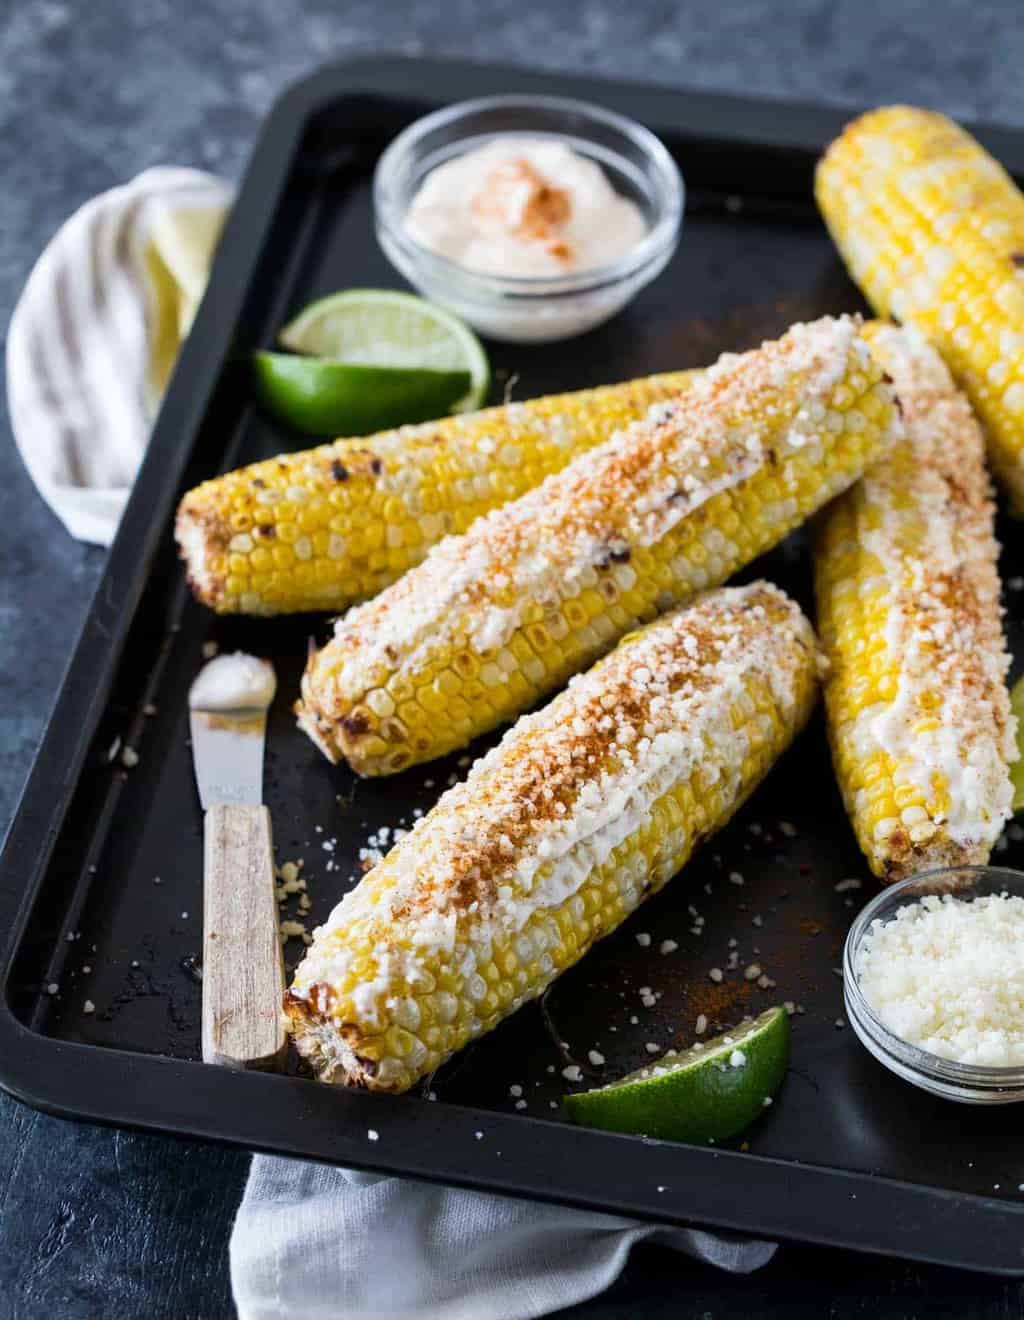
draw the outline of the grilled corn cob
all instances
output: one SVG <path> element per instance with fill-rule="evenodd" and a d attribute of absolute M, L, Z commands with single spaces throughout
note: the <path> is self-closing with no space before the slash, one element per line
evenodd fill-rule
<path fill-rule="evenodd" d="M 932 866 L 984 863 L 1009 816 L 1012 796 L 1008 762 L 1015 758 L 1014 729 L 1005 682 L 1009 662 L 1002 638 L 992 505 L 981 430 L 939 356 L 915 329 L 875 324 L 864 329 L 875 356 L 890 373 L 903 408 L 906 432 L 885 457 L 822 515 L 816 553 L 816 581 L 822 645 L 831 665 L 825 687 L 829 731 L 838 778 L 859 843 L 875 874 L 889 882 Z"/>
<path fill-rule="evenodd" d="M 447 418 L 434 423 L 405 427 L 358 440 L 339 440 L 313 449 L 260 462 L 208 481 L 186 494 L 177 513 L 176 535 L 196 598 L 219 613 L 275 614 L 311 610 L 340 610 L 381 590 L 422 559 L 429 548 L 447 534 L 464 532 L 477 516 L 519 495 L 622 426 L 686 387 L 691 372 L 676 372 Z"/>
<path fill-rule="evenodd" d="M 701 839 L 724 825 L 802 726 L 813 704 L 818 656 L 812 630 L 798 608 L 770 583 L 714 592 L 636 633 L 538 713 L 524 717 L 342 901 L 315 936 L 284 1003 L 296 1043 L 322 1079 L 389 1092 L 405 1089 L 544 989 L 680 869 Z"/>
<path fill-rule="evenodd" d="M 941 114 L 897 105 L 873 111 L 854 121 L 829 148 L 817 170 L 816 191 L 821 211 L 853 277 L 879 314 L 915 323 L 940 350 L 986 427 L 991 462 L 1018 514 L 1024 512 L 1024 197 L 1004 170 L 971 136 Z"/>
<path fill-rule="evenodd" d="M 477 521 L 465 536 L 446 540 L 395 585 L 339 622 L 333 638 L 307 665 L 298 708 L 300 723 L 333 761 L 344 756 L 360 775 L 386 774 L 462 746 L 477 734 L 510 719 L 598 657 L 630 628 L 728 578 L 855 479 L 886 445 L 894 414 L 890 392 L 850 317 L 794 326 L 784 338 L 740 357 L 729 355 L 692 384 L 682 400 L 662 405 L 519 500 Z"/>

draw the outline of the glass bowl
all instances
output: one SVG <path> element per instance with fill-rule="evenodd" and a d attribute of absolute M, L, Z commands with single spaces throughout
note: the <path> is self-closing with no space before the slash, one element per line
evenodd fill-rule
<path fill-rule="evenodd" d="M 844 996 L 849 1023 L 868 1051 L 894 1074 L 931 1093 L 963 1103 L 991 1105 L 1024 1101 L 1024 1066 L 999 1067 L 959 1063 L 931 1053 L 895 1035 L 876 1015 L 861 991 L 855 970 L 862 942 L 874 921 L 891 921 L 897 910 L 926 896 L 949 894 L 968 901 L 981 896 L 1006 893 L 1024 898 L 1024 873 L 999 867 L 969 866 L 928 871 L 883 890 L 863 909 L 849 931 L 844 949 L 843 968 Z"/>
<path fill-rule="evenodd" d="M 580 334 L 612 317 L 661 271 L 677 247 L 683 212 L 684 188 L 680 172 L 662 143 L 639 123 L 588 103 L 556 97 L 499 96 L 459 103 L 421 118 L 397 136 L 378 161 L 372 193 L 378 242 L 395 267 L 424 297 L 447 307 L 490 338 L 512 342 L 548 342 Z M 504 133 L 522 137 L 557 137 L 602 168 L 617 191 L 637 204 L 647 224 L 647 235 L 615 263 L 555 277 L 506 277 L 469 270 L 415 241 L 406 231 L 405 220 L 411 201 L 427 173 L 454 156 L 482 146 Z"/>

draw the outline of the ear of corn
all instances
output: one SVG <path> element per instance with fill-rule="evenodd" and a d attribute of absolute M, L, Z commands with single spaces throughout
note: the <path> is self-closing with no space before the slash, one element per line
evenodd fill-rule
<path fill-rule="evenodd" d="M 509 405 L 386 432 L 358 440 L 339 440 L 313 449 L 260 462 L 203 483 L 183 497 L 177 517 L 176 535 L 196 598 L 219 613 L 273 614 L 317 610 L 339 611 L 380 591 L 423 558 L 430 547 L 448 534 L 464 532 L 476 517 L 518 496 L 661 401 L 677 396 L 693 373 L 677 372 Z"/>
<path fill-rule="evenodd" d="M 478 521 L 463 538 L 449 538 L 398 583 L 339 622 L 332 642 L 311 658 L 303 679 L 300 723 L 333 761 L 344 756 L 358 773 L 378 776 L 442 754 L 518 714 L 610 648 L 630 628 L 724 580 L 771 546 L 857 477 L 888 443 L 893 411 L 891 395 L 850 318 L 825 318 L 740 357 L 730 355 L 692 384 L 683 400 L 660 407 L 526 496 Z"/>
<path fill-rule="evenodd" d="M 342 901 L 314 938 L 284 1003 L 296 1044 L 323 1079 L 387 1092 L 405 1089 L 544 989 L 673 875 L 703 838 L 723 825 L 806 721 L 816 691 L 817 655 L 813 632 L 796 605 L 767 583 L 715 592 L 637 633 L 538 713 L 524 717 Z"/>
<path fill-rule="evenodd" d="M 1018 513 L 1024 512 L 1024 197 L 1007 174 L 970 135 L 939 113 L 896 105 L 873 111 L 854 121 L 830 147 L 817 168 L 816 191 L 821 211 L 851 274 L 879 314 L 914 323 L 940 351 L 986 426 L 991 462 Z"/>
<path fill-rule="evenodd" d="M 821 639 L 830 666 L 825 686 L 829 733 L 838 779 L 858 840 L 875 874 L 890 882 L 933 866 L 984 863 L 1009 816 L 1012 791 L 1007 763 L 1017 755 L 1005 681 L 1009 663 L 1002 637 L 992 506 L 980 427 L 938 355 L 915 330 L 875 324 L 864 329 L 874 354 L 891 374 L 904 411 L 905 434 L 882 460 L 822 514 L 816 553 L 816 581 Z"/>

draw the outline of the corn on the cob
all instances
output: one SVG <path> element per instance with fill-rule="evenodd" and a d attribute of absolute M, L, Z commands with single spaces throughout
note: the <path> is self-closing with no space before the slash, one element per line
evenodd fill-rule
<path fill-rule="evenodd" d="M 822 646 L 831 664 L 825 687 L 829 732 L 839 783 L 859 842 L 875 874 L 889 882 L 932 866 L 984 863 L 1009 816 L 1012 792 L 1007 762 L 1015 757 L 1014 730 L 1005 683 L 1008 663 L 1002 636 L 992 507 L 981 429 L 938 355 L 915 329 L 876 325 L 864 329 L 874 354 L 891 375 L 904 412 L 905 434 L 882 460 L 822 514 L 816 553 L 816 581 Z"/>
<path fill-rule="evenodd" d="M 991 462 L 1018 513 L 1024 512 L 1024 197 L 1007 174 L 970 135 L 939 113 L 896 105 L 873 111 L 854 121 L 830 147 L 817 168 L 816 191 L 821 211 L 851 274 L 879 314 L 915 323 L 941 352 L 986 426 Z"/>
<path fill-rule="evenodd" d="M 323 1080 L 387 1091 L 402 1091 L 545 988 L 677 872 L 700 841 L 725 823 L 801 728 L 814 702 L 818 657 L 813 631 L 797 607 L 770 583 L 714 592 L 636 633 L 538 713 L 524 717 L 342 901 L 314 937 L 284 1003 L 296 1044 Z"/>
<path fill-rule="evenodd" d="M 333 640 L 310 660 L 303 680 L 299 722 L 332 760 L 344 756 L 360 775 L 386 774 L 442 754 L 513 717 L 598 657 L 631 627 L 729 577 L 858 477 L 887 444 L 893 413 L 890 392 L 850 317 L 794 326 L 784 338 L 738 358 L 731 354 L 693 383 L 681 401 L 665 404 L 520 499 L 478 521 L 464 537 L 447 539 L 394 586 L 338 622 Z"/>
<path fill-rule="evenodd" d="M 430 547 L 446 535 L 464 532 L 476 517 L 521 494 L 658 403 L 678 395 L 693 373 L 677 372 L 485 410 L 351 440 L 343 440 L 257 463 L 203 483 L 183 497 L 175 531 L 195 596 L 218 613 L 274 614 L 315 610 L 338 611 L 381 590 L 422 559 Z"/>

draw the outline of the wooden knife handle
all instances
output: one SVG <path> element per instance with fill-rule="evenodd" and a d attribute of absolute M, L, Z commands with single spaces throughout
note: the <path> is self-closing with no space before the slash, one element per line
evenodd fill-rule
<path fill-rule="evenodd" d="M 204 1061 L 240 1069 L 276 1069 L 283 1061 L 287 1040 L 282 1017 L 284 977 L 275 888 L 270 815 L 265 806 L 225 804 L 212 807 L 205 815 L 204 864 L 204 924 L 202 1002 L 202 1052 Z"/>

